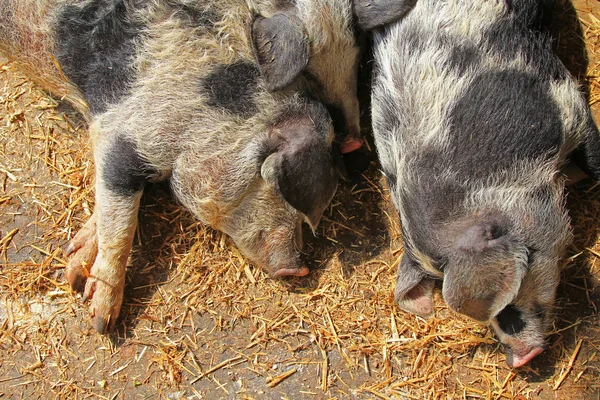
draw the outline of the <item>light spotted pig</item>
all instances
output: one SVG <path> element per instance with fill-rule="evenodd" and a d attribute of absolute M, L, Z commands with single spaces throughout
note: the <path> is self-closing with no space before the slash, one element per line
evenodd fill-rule
<path fill-rule="evenodd" d="M 102 333 L 115 324 L 122 304 L 126 265 L 136 228 L 139 204 L 145 182 L 169 178 L 174 196 L 203 222 L 228 234 L 247 257 L 270 271 L 273 276 L 304 275 L 310 272 L 301 259 L 301 222 L 306 221 L 314 230 L 334 194 L 338 180 L 333 146 L 334 136 L 332 113 L 342 118 L 335 124 L 348 134 L 341 151 L 349 151 L 360 146 L 356 82 L 358 52 L 352 27 L 350 0 L 247 1 L 239 0 L 40 0 L 34 1 L 0 0 L 0 51 L 46 87 L 74 103 L 89 119 L 96 169 L 96 206 L 92 217 L 69 244 L 66 275 L 71 285 L 91 301 L 94 328 Z"/>
<path fill-rule="evenodd" d="M 565 206 L 565 181 L 560 171 L 569 155 L 594 178 L 600 178 L 600 137 L 586 101 L 573 78 L 553 52 L 548 27 L 554 2 L 550 0 L 425 0 L 397 2 L 398 16 L 377 13 L 388 0 L 368 0 L 359 9 L 370 26 L 383 25 L 397 18 L 403 18 L 374 32 L 375 72 L 372 97 L 372 112 L 375 141 L 382 169 L 388 180 L 392 199 L 399 212 L 406 249 L 400 264 L 395 294 L 399 306 L 405 310 L 426 316 L 433 313 L 432 293 L 435 279 L 443 279 L 442 294 L 448 305 L 456 311 L 481 321 L 490 321 L 506 349 L 508 365 L 520 367 L 542 351 L 549 326 L 560 272 L 560 262 L 571 239 L 570 222 Z"/>

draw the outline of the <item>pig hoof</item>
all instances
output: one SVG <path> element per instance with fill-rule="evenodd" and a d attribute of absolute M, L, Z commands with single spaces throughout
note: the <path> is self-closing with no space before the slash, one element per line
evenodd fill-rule
<path fill-rule="evenodd" d="M 80 293 L 84 290 L 86 279 L 84 269 L 82 268 L 77 269 L 73 267 L 66 270 L 66 277 L 69 284 L 74 291 Z"/>
<path fill-rule="evenodd" d="M 65 252 L 70 258 L 66 266 L 65 275 L 72 289 L 78 292 L 83 292 L 85 288 L 85 284 L 91 267 L 94 263 L 97 255 L 98 249 L 95 219 L 92 217 L 69 243 Z"/>
<path fill-rule="evenodd" d="M 107 318 L 99 316 L 94 316 L 92 319 L 92 325 L 93 327 L 98 333 L 103 334 L 107 333 L 108 331 L 113 329 L 113 325 L 109 327 L 110 319 L 110 314 Z"/>
<path fill-rule="evenodd" d="M 538 355 L 544 350 L 540 347 L 535 347 L 526 354 L 522 356 L 514 354 L 511 350 L 507 352 L 507 363 L 510 367 L 514 368 L 518 368 L 528 363 L 532 359 Z"/>
<path fill-rule="evenodd" d="M 99 334 L 104 334 L 113 330 L 120 311 L 123 290 L 122 285 L 111 285 L 106 280 L 93 276 L 94 270 L 92 268 L 92 275 L 87 281 L 83 297 L 84 301 L 90 300 L 90 309 L 92 320 L 92 326 Z"/>
<path fill-rule="evenodd" d="M 272 276 L 275 277 L 296 276 L 300 277 L 305 276 L 311 271 L 306 267 L 301 267 L 299 268 L 283 268 L 278 270 L 274 272 Z"/>
<path fill-rule="evenodd" d="M 364 142 L 362 138 L 358 138 L 350 135 L 347 135 L 343 140 L 340 145 L 340 152 L 343 154 L 352 152 L 359 149 L 363 144 Z"/>

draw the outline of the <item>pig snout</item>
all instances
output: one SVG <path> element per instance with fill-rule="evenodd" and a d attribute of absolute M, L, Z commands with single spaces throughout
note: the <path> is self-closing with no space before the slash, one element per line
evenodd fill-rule
<path fill-rule="evenodd" d="M 285 230 L 276 233 L 267 239 L 267 247 L 269 251 L 270 268 L 272 277 L 279 278 L 289 276 L 306 276 L 310 272 L 309 268 L 304 265 L 301 260 L 300 253 L 303 247 L 302 232 L 302 222 L 298 222 L 293 232 L 293 237 L 290 242 L 289 236 Z"/>
<path fill-rule="evenodd" d="M 349 122 L 346 130 L 346 134 L 342 140 L 340 144 L 340 150 L 342 154 L 345 154 L 356 151 L 362 147 L 364 143 L 364 140 L 361 134 L 360 130 L 360 126 L 358 120 L 351 122 Z M 345 120 L 352 121 L 352 116 L 347 116 Z M 353 107 L 358 110 L 358 103 Z M 354 114 L 358 116 L 358 111 Z"/>
<path fill-rule="evenodd" d="M 259 230 L 249 226 L 246 227 L 246 232 L 253 232 L 253 234 L 247 235 L 237 235 L 231 232 L 230 235 L 242 253 L 255 263 L 265 269 L 272 277 L 277 278 L 292 276 L 305 276 L 310 273 L 310 269 L 306 266 L 301 253 L 303 245 L 302 234 L 302 220 L 294 220 L 280 226 L 263 227 Z"/>
<path fill-rule="evenodd" d="M 364 140 L 360 137 L 358 132 L 350 133 L 346 135 L 343 139 L 340 144 L 340 151 L 343 155 L 357 150 L 363 146 Z"/>
<path fill-rule="evenodd" d="M 290 276 L 296 276 L 300 277 L 305 276 L 311 271 L 305 266 L 300 266 L 302 267 L 294 268 L 282 268 L 278 269 L 274 272 L 273 272 L 272 276 L 277 278 L 281 277 Z"/>
<path fill-rule="evenodd" d="M 288 276 L 296 276 L 300 277 L 308 275 L 310 271 L 309 268 L 303 265 L 298 266 L 296 262 L 296 265 L 292 264 L 291 266 L 275 266 L 272 276 L 276 278 Z M 303 247 L 302 230 L 302 222 L 299 222 L 296 226 L 293 239 L 294 239 L 293 245 L 296 251 L 301 251 Z"/>
<path fill-rule="evenodd" d="M 528 363 L 532 359 L 541 353 L 542 353 L 543 349 L 542 347 L 535 347 L 531 348 L 527 347 L 522 347 L 517 350 L 511 347 L 506 346 L 507 363 L 510 367 L 514 368 L 518 368 Z"/>
<path fill-rule="evenodd" d="M 526 315 L 522 312 L 515 305 L 510 304 L 501 311 L 494 319 L 492 323 L 498 337 L 505 348 L 508 366 L 515 368 L 521 367 L 527 363 L 542 352 L 544 348 L 542 322 L 536 315 Z"/>

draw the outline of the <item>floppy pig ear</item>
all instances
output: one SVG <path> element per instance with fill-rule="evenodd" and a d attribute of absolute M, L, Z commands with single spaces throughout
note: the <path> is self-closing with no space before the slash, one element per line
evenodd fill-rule
<path fill-rule="evenodd" d="M 309 47 L 308 36 L 300 19 L 292 14 L 281 12 L 269 18 L 263 17 L 259 15 L 255 17 L 251 29 L 251 35 L 254 54 L 260 70 L 269 90 L 278 90 L 290 84 L 302 71 L 307 66 L 309 59 Z"/>
<path fill-rule="evenodd" d="M 513 300 L 517 294 L 525 271 L 520 268 L 509 240 L 496 223 L 492 222 L 480 222 L 466 229 L 456 242 L 456 256 L 444 268 L 443 296 L 449 307 L 458 312 L 480 321 L 488 321 Z"/>
<path fill-rule="evenodd" d="M 337 188 L 338 176 L 335 171 L 330 153 L 330 146 L 318 137 L 311 122 L 302 120 L 288 123 L 279 131 L 280 135 L 274 139 L 274 145 L 275 151 L 266 158 L 261 167 L 261 174 L 264 180 L 277 190 L 289 204 L 306 216 L 308 223 L 313 229 L 317 226 L 324 211 L 330 203 Z"/>
<path fill-rule="evenodd" d="M 410 11 L 415 5 L 418 0 L 354 0 L 354 11 L 357 16 L 360 27 L 364 30 L 370 30 L 382 25 L 394 22 L 402 17 Z"/>
<path fill-rule="evenodd" d="M 579 148 L 575 150 L 571 156 L 572 160 L 588 175 L 596 180 L 600 180 L 600 132 L 595 124 L 590 112 L 588 110 L 587 121 L 587 127 L 584 138 L 584 141 Z"/>
<path fill-rule="evenodd" d="M 395 291 L 395 299 L 399 307 L 405 311 L 417 314 L 423 317 L 427 317 L 433 314 L 433 293 L 434 283 L 433 279 L 428 278 L 416 262 L 412 260 L 408 253 L 405 250 L 400 263 Z"/>

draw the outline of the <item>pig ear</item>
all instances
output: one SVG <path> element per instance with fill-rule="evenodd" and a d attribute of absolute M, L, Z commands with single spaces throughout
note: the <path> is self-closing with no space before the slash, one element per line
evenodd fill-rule
<path fill-rule="evenodd" d="M 493 222 L 482 222 L 468 228 L 458 239 L 456 249 L 457 256 L 444 267 L 443 296 L 449 307 L 458 312 L 480 321 L 487 321 L 492 318 L 515 298 L 519 290 L 526 265 L 522 268 L 518 263 L 517 250 L 511 246 L 509 237 L 504 234 L 500 225 Z"/>
<path fill-rule="evenodd" d="M 433 305 L 433 293 L 434 283 L 433 279 L 427 278 L 425 274 L 416 262 L 412 260 L 408 253 L 405 250 L 400 263 L 395 291 L 395 299 L 399 307 L 405 311 L 417 314 L 423 317 L 427 317 L 432 315 L 434 310 Z"/>
<path fill-rule="evenodd" d="M 588 111 L 588 117 L 586 133 L 584 137 L 584 141 L 580 147 L 571 154 L 572 160 L 588 175 L 596 180 L 600 180 L 600 132 L 595 124 L 590 112 Z"/>
<path fill-rule="evenodd" d="M 401 18 L 411 10 L 415 5 L 418 0 L 354 0 L 354 10 L 359 22 L 359 26 L 364 30 L 370 30 L 383 25 L 391 23 Z"/>
<path fill-rule="evenodd" d="M 254 54 L 260 70 L 269 90 L 279 90 L 291 83 L 302 71 L 307 66 L 309 59 L 309 45 L 308 36 L 300 19 L 291 13 L 278 13 L 269 18 L 257 15 L 252 23 L 251 32 L 251 37 Z"/>
<path fill-rule="evenodd" d="M 298 125 L 286 126 L 281 136 L 275 139 L 275 151 L 266 158 L 261 167 L 261 174 L 264 180 L 274 188 L 290 205 L 305 215 L 310 226 L 315 230 L 324 211 L 330 203 L 337 188 L 338 176 L 333 166 L 333 162 L 329 150 L 329 146 L 317 137 L 313 127 L 305 123 L 299 123 Z"/>

